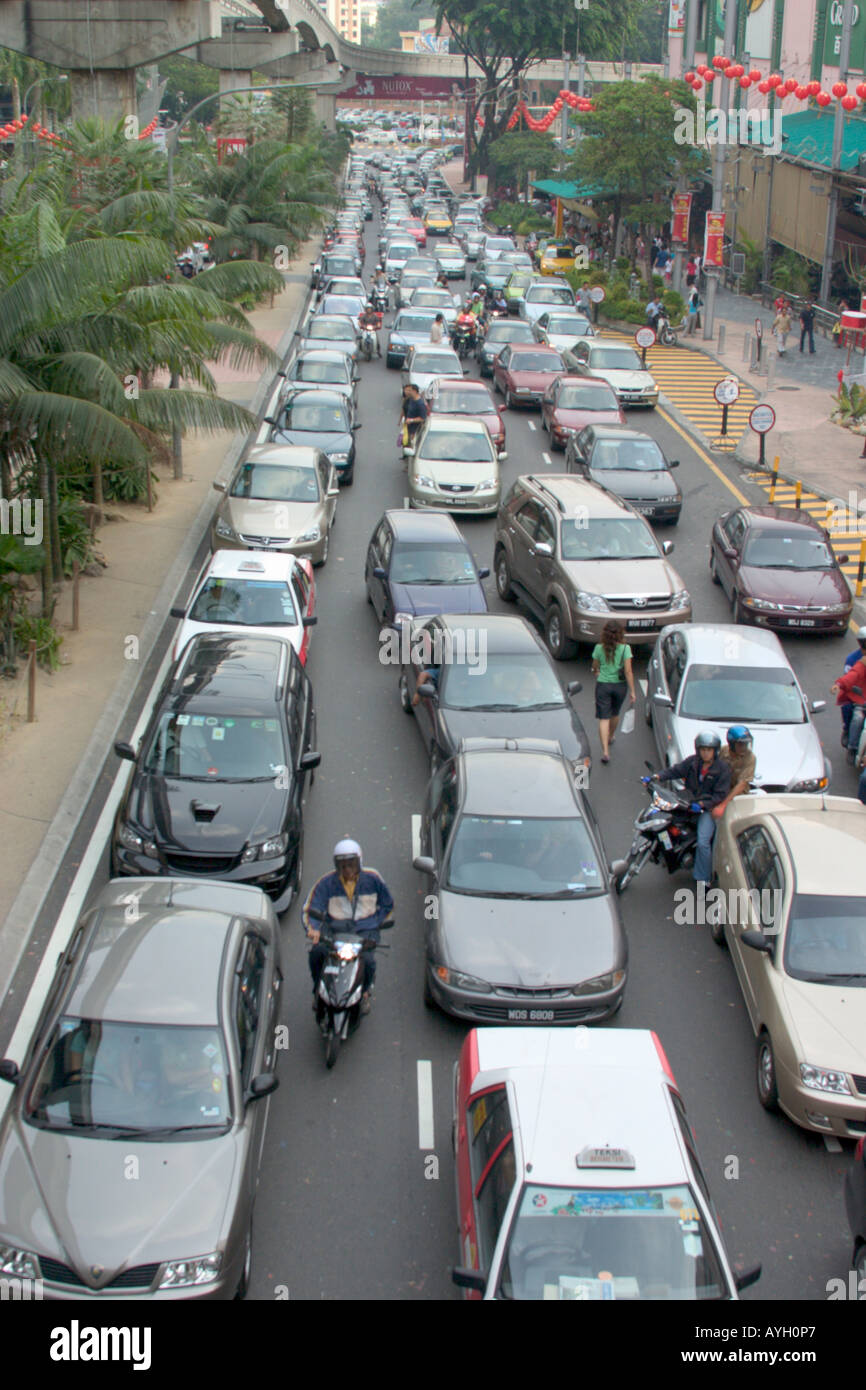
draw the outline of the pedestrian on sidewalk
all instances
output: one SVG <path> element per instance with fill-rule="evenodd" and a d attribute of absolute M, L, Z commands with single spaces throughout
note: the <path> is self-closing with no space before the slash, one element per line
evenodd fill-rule
<path fill-rule="evenodd" d="M 806 301 L 800 313 L 801 334 L 800 339 L 800 352 L 804 352 L 804 345 L 807 334 L 809 341 L 809 350 L 811 355 L 815 355 L 814 336 L 814 327 L 816 312 L 811 296 Z"/>
<path fill-rule="evenodd" d="M 601 762 L 609 763 L 609 748 L 614 739 L 619 715 L 628 690 L 632 705 L 635 701 L 635 694 L 631 647 L 624 642 L 625 630 L 623 623 L 613 620 L 606 622 L 602 630 L 600 643 L 595 646 L 592 653 L 592 670 L 597 679 L 595 694 L 595 702 L 602 753 Z"/>
<path fill-rule="evenodd" d="M 785 355 L 787 337 L 791 330 L 791 321 L 784 303 L 777 311 L 771 329 L 776 338 L 779 356 Z"/>
<path fill-rule="evenodd" d="M 686 267 L 686 285 L 690 288 L 696 284 L 697 272 L 694 255 L 690 255 Z"/>
<path fill-rule="evenodd" d="M 842 299 L 839 305 L 839 318 L 833 326 L 832 335 L 835 347 L 837 348 L 841 347 L 843 340 L 843 333 L 841 321 L 843 315 L 849 311 L 849 306 L 846 300 Z"/>
<path fill-rule="evenodd" d="M 686 336 L 691 336 L 700 324 L 699 310 L 702 302 L 696 285 L 693 283 L 688 296 L 687 307 L 688 311 L 687 316 Z"/>

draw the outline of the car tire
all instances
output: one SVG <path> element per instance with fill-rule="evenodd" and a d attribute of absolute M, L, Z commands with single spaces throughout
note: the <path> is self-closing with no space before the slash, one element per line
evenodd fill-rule
<path fill-rule="evenodd" d="M 779 1107 L 774 1053 L 769 1033 L 762 1029 L 757 1042 L 756 1057 L 756 1077 L 758 1096 L 761 1106 L 769 1112 L 776 1112 Z"/>
<path fill-rule="evenodd" d="M 515 596 L 512 586 L 507 557 L 504 549 L 500 549 L 494 559 L 495 580 L 498 597 L 504 602 L 515 602 Z"/>
<path fill-rule="evenodd" d="M 545 639 L 549 650 L 554 659 L 558 661 L 571 660 L 577 653 L 577 644 L 565 635 L 562 611 L 557 603 L 552 603 L 545 614 L 544 629 Z"/>
<path fill-rule="evenodd" d="M 731 606 L 732 622 L 736 624 L 746 624 L 746 618 L 739 602 L 737 591 L 733 589 L 731 599 Z"/>
<path fill-rule="evenodd" d="M 653 708 L 648 690 L 644 706 L 645 712 L 645 722 L 649 728 L 653 728 Z"/>
<path fill-rule="evenodd" d="M 405 675 L 401 675 L 398 684 L 400 701 L 403 711 L 409 716 L 413 713 L 413 709 Z"/>
<path fill-rule="evenodd" d="M 349 472 L 343 476 L 342 481 L 343 486 L 348 487 L 353 486 L 354 477 L 353 475 L 354 465 Z"/>
<path fill-rule="evenodd" d="M 726 941 L 723 920 L 713 920 L 710 925 L 710 934 L 713 942 L 722 948 L 726 948 Z M 721 918 L 721 912 L 717 915 Z"/>
<path fill-rule="evenodd" d="M 721 581 L 718 575 L 715 559 L 715 554 L 711 548 L 709 560 L 709 566 L 710 576 L 713 584 L 720 586 L 721 585 Z"/>
<path fill-rule="evenodd" d="M 858 1277 L 858 1287 L 860 1280 L 866 1278 L 866 1242 L 861 1242 L 854 1250 L 852 1254 L 852 1265 Z"/>
<path fill-rule="evenodd" d="M 328 558 L 330 539 L 330 527 L 326 533 L 324 540 L 321 558 L 314 562 L 316 568 L 323 567 L 326 563 Z"/>
<path fill-rule="evenodd" d="M 504 395 L 504 402 L 507 409 L 513 408 L 513 398 L 510 389 L 506 388 Z"/>
<path fill-rule="evenodd" d="M 243 1300 L 247 1297 L 249 1289 L 251 1269 L 252 1227 L 252 1221 L 247 1232 L 242 1272 L 234 1296 L 234 1300 Z"/>

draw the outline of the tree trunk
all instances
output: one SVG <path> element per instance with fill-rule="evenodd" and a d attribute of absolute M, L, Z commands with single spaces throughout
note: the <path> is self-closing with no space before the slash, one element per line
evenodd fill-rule
<path fill-rule="evenodd" d="M 104 504 L 103 476 L 102 460 L 94 458 L 92 465 L 92 491 L 94 504 L 100 507 Z"/>
<path fill-rule="evenodd" d="M 172 431 L 172 449 L 173 471 L 175 480 L 182 480 L 183 474 L 182 439 L 180 428 L 174 427 Z M 181 383 L 179 373 L 173 372 L 170 378 L 169 389 L 177 389 Z M 150 464 L 148 459 L 147 465 L 149 469 Z"/>
<path fill-rule="evenodd" d="M 50 492 L 50 505 L 49 520 L 52 563 L 57 580 L 62 582 L 63 576 L 63 562 L 60 535 L 59 520 L 59 494 L 57 470 L 55 464 L 48 464 L 48 477 Z"/>
<path fill-rule="evenodd" d="M 13 120 L 18 120 L 22 114 L 21 103 L 21 94 L 19 84 L 17 78 L 13 75 L 10 80 L 12 92 L 13 110 Z"/>
<path fill-rule="evenodd" d="M 45 560 L 41 573 L 42 581 L 42 616 L 49 621 L 53 613 L 54 601 L 53 593 L 54 571 L 50 533 L 46 537 L 44 521 L 43 523 L 43 549 Z M 51 525 L 50 510 L 50 492 L 47 467 L 44 458 L 40 456 L 37 463 L 39 485 L 38 490 L 39 497 L 43 500 L 43 509 L 49 512 L 48 525 Z"/>

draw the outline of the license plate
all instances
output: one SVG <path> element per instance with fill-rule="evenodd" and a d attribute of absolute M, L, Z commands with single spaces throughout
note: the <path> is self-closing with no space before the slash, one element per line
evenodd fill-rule
<path fill-rule="evenodd" d="M 789 626 L 802 627 L 814 627 L 816 624 L 814 619 L 791 618 L 787 620 Z"/>
<path fill-rule="evenodd" d="M 340 967 L 336 965 L 325 965 L 323 973 L 330 974 L 338 974 L 340 970 Z"/>
<path fill-rule="evenodd" d="M 541 1010 L 509 1009 L 507 1015 L 508 1021 L 552 1022 L 554 1018 L 554 1010 Z"/>
<path fill-rule="evenodd" d="M 655 627 L 655 620 L 650 618 L 645 619 L 633 619 L 628 621 L 627 627 L 631 630 L 651 629 Z"/>
<path fill-rule="evenodd" d="M 666 850 L 671 849 L 671 838 L 667 831 L 662 831 L 658 837 L 659 841 Z"/>

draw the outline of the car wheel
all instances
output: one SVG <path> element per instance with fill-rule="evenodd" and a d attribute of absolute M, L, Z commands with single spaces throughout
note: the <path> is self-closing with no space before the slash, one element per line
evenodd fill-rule
<path fill-rule="evenodd" d="M 649 691 L 647 691 L 647 696 L 645 700 L 645 720 L 648 727 L 653 728 L 653 709 L 650 697 L 649 696 Z"/>
<path fill-rule="evenodd" d="M 716 585 L 720 585 L 721 581 L 718 575 L 716 566 L 715 555 L 711 548 L 709 560 L 709 567 L 711 580 Z"/>
<path fill-rule="evenodd" d="M 746 623 L 746 618 L 744 612 L 740 605 L 737 592 L 733 589 L 731 599 L 731 605 L 732 621 L 735 623 Z"/>
<path fill-rule="evenodd" d="M 501 600 L 505 602 L 515 602 L 515 596 L 512 588 L 509 567 L 505 552 L 502 548 L 497 554 L 494 562 L 497 593 Z"/>
<path fill-rule="evenodd" d="M 242 1272 L 234 1296 L 234 1300 L 242 1300 L 246 1298 L 248 1293 L 250 1280 L 251 1270 L 252 1224 L 251 1222 L 246 1239 Z"/>
<path fill-rule="evenodd" d="M 506 408 L 511 409 L 513 405 L 513 399 L 511 394 L 510 389 L 506 388 L 504 396 L 505 404 Z"/>
<path fill-rule="evenodd" d="M 577 644 L 566 636 L 561 609 L 557 603 L 553 603 L 548 609 L 544 621 L 544 627 L 545 637 L 549 651 L 556 661 L 563 661 L 571 659 L 577 654 Z"/>
<path fill-rule="evenodd" d="M 303 871 L 303 833 L 298 844 L 296 859 L 293 875 L 295 893 L 299 894 L 301 890 Z"/>
<path fill-rule="evenodd" d="M 328 559 L 330 538 L 330 527 L 325 535 L 321 556 L 314 564 L 317 568 L 325 565 Z"/>
<path fill-rule="evenodd" d="M 343 475 L 342 482 L 345 487 L 349 487 L 353 485 L 353 468 L 347 473 Z"/>
<path fill-rule="evenodd" d="M 402 710 L 407 714 L 411 715 L 413 711 L 411 699 L 408 688 L 408 684 L 405 675 L 401 675 L 399 679 L 399 693 Z"/>
<path fill-rule="evenodd" d="M 720 947 L 725 948 L 727 944 L 724 931 L 724 922 L 721 920 L 722 914 L 720 912 L 712 914 L 714 919 L 710 925 L 710 932 L 712 940 Z"/>
<path fill-rule="evenodd" d="M 762 1030 L 757 1042 L 756 1065 L 756 1077 L 759 1102 L 766 1111 L 773 1112 L 778 1110 L 778 1094 L 774 1053 L 770 1037 L 766 1030 Z"/>

